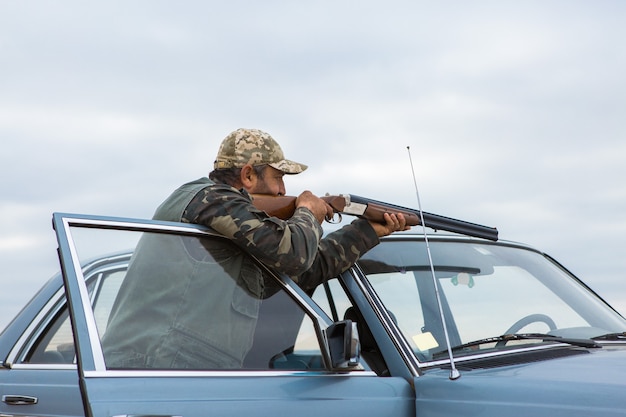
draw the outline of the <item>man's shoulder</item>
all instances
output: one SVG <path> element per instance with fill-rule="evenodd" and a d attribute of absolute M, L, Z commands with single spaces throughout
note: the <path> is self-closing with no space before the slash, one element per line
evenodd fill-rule
<path fill-rule="evenodd" d="M 195 180 L 191 181 L 190 181 L 180 186 L 179 188 L 185 188 L 207 186 L 215 185 L 216 184 L 212 180 L 207 177 L 202 177 Z"/>
<path fill-rule="evenodd" d="M 196 194 L 201 195 L 204 189 L 204 194 L 213 193 L 221 193 L 225 192 L 245 195 L 246 194 L 243 190 L 239 190 L 227 184 L 214 181 L 206 177 L 204 177 L 188 182 L 180 186 L 173 194 Z"/>
<path fill-rule="evenodd" d="M 179 187 L 168 196 L 160 205 L 155 212 L 153 218 L 158 220 L 181 221 L 185 209 L 190 202 L 204 189 L 213 185 L 213 181 L 206 177 L 204 177 L 191 181 L 184 184 Z"/>

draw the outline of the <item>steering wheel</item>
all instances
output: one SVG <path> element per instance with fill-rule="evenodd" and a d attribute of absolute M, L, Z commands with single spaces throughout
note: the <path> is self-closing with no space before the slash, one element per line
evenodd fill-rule
<path fill-rule="evenodd" d="M 528 315 L 515 322 L 510 328 L 506 330 L 505 334 L 513 334 L 519 332 L 519 330 L 532 323 L 539 322 L 545 323 L 549 328 L 550 331 L 556 330 L 557 326 L 553 319 L 546 315 L 539 313 Z"/>

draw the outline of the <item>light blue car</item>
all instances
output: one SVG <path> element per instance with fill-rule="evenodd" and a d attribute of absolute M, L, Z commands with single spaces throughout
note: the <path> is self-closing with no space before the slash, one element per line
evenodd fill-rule
<path fill-rule="evenodd" d="M 197 225 L 56 213 L 52 219 L 58 239 L 62 273 L 52 278 L 0 335 L 0 416 L 185 416 L 420 416 L 622 416 L 626 414 L 626 321 L 589 288 L 550 257 L 526 245 L 461 236 L 429 234 L 430 262 L 423 235 L 399 234 L 388 237 L 348 271 L 307 294 L 290 279 L 265 270 L 262 292 L 234 280 L 220 266 L 223 253 L 213 249 L 225 241 Z M 203 316 L 209 332 L 181 331 L 174 341 L 199 357 L 176 358 L 170 366 L 150 366 L 150 357 L 138 363 L 120 347 L 144 334 L 155 334 L 173 320 L 157 302 L 153 313 L 125 321 L 119 319 L 149 298 L 159 299 L 157 280 L 169 277 L 176 282 L 184 282 L 169 251 L 154 252 L 162 242 L 177 243 L 202 265 L 215 271 L 206 298 L 229 307 Z M 152 275 L 143 277 L 146 297 L 129 302 L 122 294 L 126 285 L 137 278 L 133 266 L 140 251 L 152 250 Z M 247 340 L 242 323 L 254 324 Z M 241 337 L 237 352 L 226 349 Z M 223 297 L 208 297 L 218 287 Z M 220 353 L 214 361 L 208 360 L 212 353 Z"/>

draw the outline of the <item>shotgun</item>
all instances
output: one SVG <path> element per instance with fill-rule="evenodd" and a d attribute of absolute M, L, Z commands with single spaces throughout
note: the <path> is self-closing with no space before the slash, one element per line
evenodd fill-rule
<path fill-rule="evenodd" d="M 357 216 L 376 222 L 384 223 L 384 213 L 402 213 L 407 221 L 407 225 L 414 226 L 421 224 L 421 214 L 424 219 L 424 226 L 436 230 L 441 230 L 496 241 L 498 240 L 498 232 L 496 228 L 481 225 L 434 214 L 424 212 L 420 214 L 419 210 L 399 206 L 349 194 L 342 194 L 338 195 L 327 195 L 320 198 L 330 205 L 335 213 Z M 290 196 L 277 196 L 254 194 L 253 199 L 254 206 L 270 215 L 284 220 L 288 219 L 294 214 L 296 197 Z"/>

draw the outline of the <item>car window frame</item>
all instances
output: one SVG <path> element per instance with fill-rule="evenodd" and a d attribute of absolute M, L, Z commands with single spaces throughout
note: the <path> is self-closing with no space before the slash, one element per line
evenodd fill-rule
<path fill-rule="evenodd" d="M 7 357 L 5 364 L 12 369 L 76 369 L 76 363 L 68 364 L 52 363 L 48 364 L 42 363 L 30 363 L 22 361 L 32 350 L 34 346 L 40 338 L 62 311 L 67 304 L 66 301 L 64 288 L 62 287 L 54 293 L 44 305 L 43 307 L 33 319 L 18 339 Z"/>
<path fill-rule="evenodd" d="M 67 307 L 67 300 L 64 287 L 60 282 L 61 287 L 52 295 L 19 338 L 8 356 L 7 363 L 13 368 L 37 369 L 42 368 L 67 369 L 76 367 L 76 350 L 74 346 L 74 363 L 40 363 L 28 362 L 27 358 L 32 355 L 36 346 L 45 334 L 64 311 Z M 103 275 L 124 269 L 123 265 L 130 259 L 130 254 L 122 253 L 118 255 L 111 256 L 105 260 L 100 259 L 83 267 L 88 287 L 92 287 L 90 293 L 90 301 L 93 307 L 100 295 L 104 281 Z"/>
<path fill-rule="evenodd" d="M 161 221 L 58 213 L 54 213 L 53 218 L 61 254 L 60 258 L 65 287 L 69 289 L 68 299 L 70 307 L 78 311 L 71 312 L 76 318 L 75 326 L 78 330 L 78 335 L 74 335 L 77 343 L 90 346 L 89 352 L 83 351 L 83 356 L 79 355 L 78 366 L 82 367 L 84 376 L 122 375 L 127 374 L 137 375 L 145 373 L 154 376 L 162 373 L 167 375 L 191 373 L 196 374 L 226 374 L 233 373 L 240 375 L 248 373 L 255 375 L 262 373 L 279 373 L 318 374 L 322 372 L 335 373 L 332 368 L 329 349 L 325 333 L 326 328 L 333 323 L 329 316 L 295 283 L 287 276 L 277 274 L 255 259 L 255 262 L 263 268 L 310 318 L 313 324 L 325 367 L 324 371 L 262 370 L 136 370 L 108 370 L 106 366 L 92 308 L 84 301 L 89 299 L 83 273 L 79 263 L 75 245 L 70 229 L 74 227 L 116 229 L 143 232 L 172 233 L 200 237 L 212 237 L 225 238 L 200 225 Z M 80 295 L 80 302 L 76 305 L 70 301 L 71 293 Z M 369 372 L 362 365 L 349 372 Z"/>

